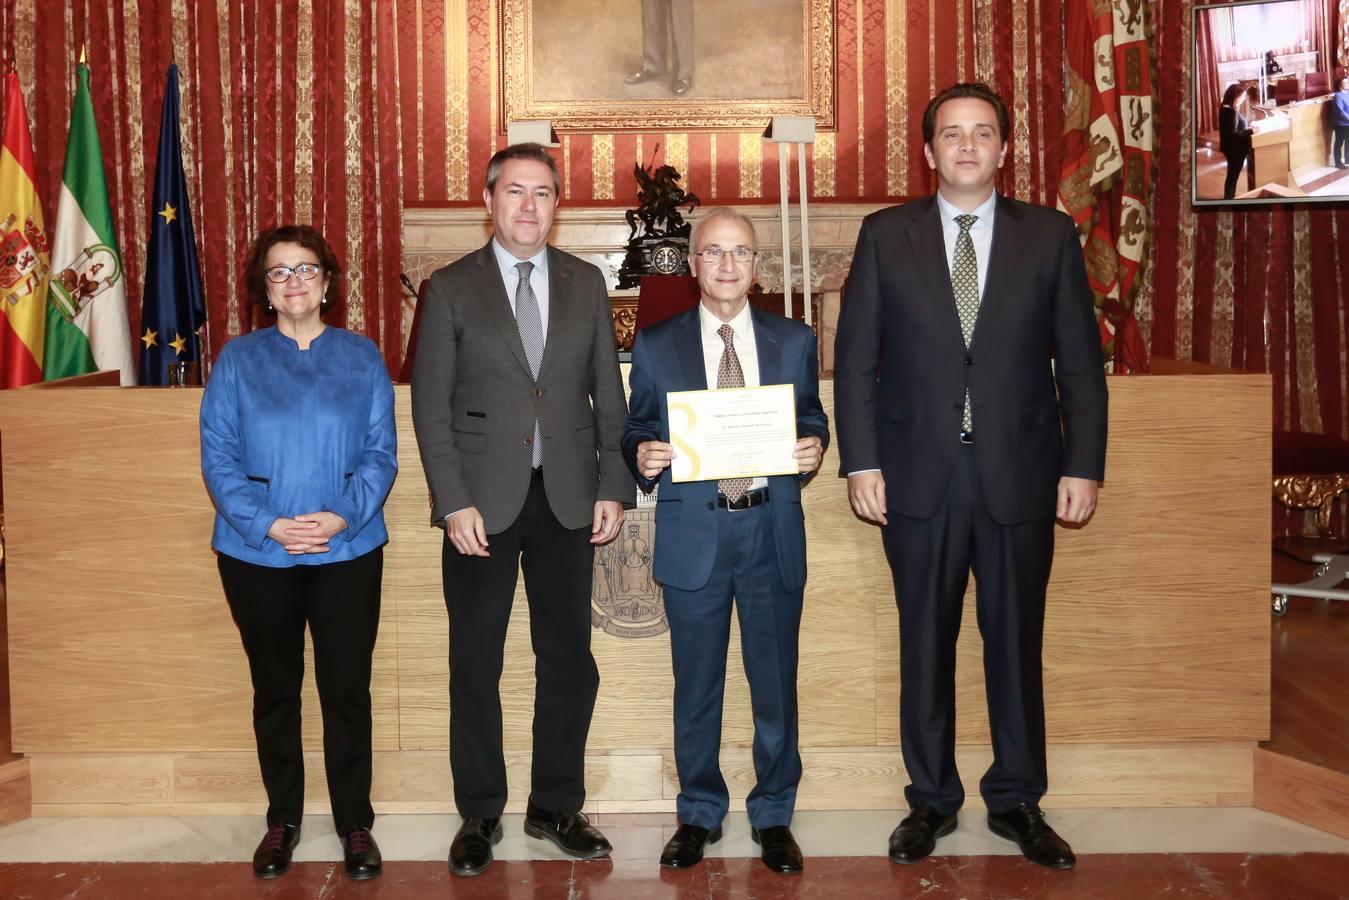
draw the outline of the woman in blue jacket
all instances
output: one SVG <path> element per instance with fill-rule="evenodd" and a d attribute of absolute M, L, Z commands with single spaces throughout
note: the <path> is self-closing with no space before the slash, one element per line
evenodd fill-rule
<path fill-rule="evenodd" d="M 1334 163 L 1337 169 L 1349 168 L 1349 75 L 1340 79 L 1333 100 L 1332 120 L 1334 131 L 1334 144 L 1333 153 Z"/>
<path fill-rule="evenodd" d="M 322 321 L 340 298 L 340 268 L 325 238 L 312 227 L 291 225 L 271 229 L 255 241 L 245 275 L 250 298 L 276 317 L 276 324 L 233 339 L 221 351 L 204 393 L 200 420 L 203 476 L 217 510 L 212 541 L 226 597 L 247 654 L 253 688 L 253 722 L 262 777 L 268 796 L 267 830 L 252 860 L 255 874 L 266 879 L 285 873 L 299 839 L 304 787 L 300 698 L 306 624 L 313 639 L 315 675 L 324 726 L 324 757 L 331 803 L 349 877 L 364 879 L 380 874 L 381 857 L 372 836 L 370 675 L 380 611 L 382 548 L 388 537 L 381 510 L 397 470 L 392 386 L 380 353 L 370 340 Z"/>

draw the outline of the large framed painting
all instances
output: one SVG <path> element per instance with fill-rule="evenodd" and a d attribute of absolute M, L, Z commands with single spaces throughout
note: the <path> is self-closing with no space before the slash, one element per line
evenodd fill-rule
<path fill-rule="evenodd" d="M 763 127 L 772 115 L 806 115 L 816 117 L 818 128 L 829 129 L 835 125 L 835 0 L 500 0 L 499 48 L 502 122 L 547 118 L 556 128 L 600 131 Z"/>

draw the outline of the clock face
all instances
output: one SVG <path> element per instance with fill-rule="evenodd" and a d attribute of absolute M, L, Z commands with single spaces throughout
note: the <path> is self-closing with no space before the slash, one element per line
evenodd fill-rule
<path fill-rule="evenodd" d="M 682 261 L 682 256 L 678 247 L 672 244 L 662 244 L 656 248 L 652 254 L 651 261 L 652 268 L 660 274 L 665 275 L 675 274 L 681 269 Z"/>

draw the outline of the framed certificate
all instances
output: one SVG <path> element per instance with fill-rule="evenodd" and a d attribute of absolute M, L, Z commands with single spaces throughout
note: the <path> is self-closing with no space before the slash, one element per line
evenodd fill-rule
<path fill-rule="evenodd" d="M 792 454 L 797 440 L 794 387 L 788 383 L 767 386 L 667 393 L 667 410 L 671 442 L 675 454 L 671 466 L 671 477 L 676 483 L 731 478 L 797 474 L 800 466 Z"/>

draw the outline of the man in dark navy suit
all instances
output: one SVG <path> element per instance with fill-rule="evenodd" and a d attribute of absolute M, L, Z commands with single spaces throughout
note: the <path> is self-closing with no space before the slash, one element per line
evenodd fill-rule
<path fill-rule="evenodd" d="M 1008 147 L 1009 117 L 1001 97 L 982 84 L 958 84 L 934 97 L 922 117 L 926 159 L 936 174 L 937 194 L 869 215 L 862 225 L 842 307 L 835 349 L 836 416 L 842 472 L 849 477 L 849 499 L 858 517 L 880 524 L 900 612 L 901 748 L 911 782 L 905 792 L 911 811 L 890 836 L 890 858 L 913 863 L 932 853 L 937 838 L 952 831 L 965 794 L 955 763 L 955 651 L 968 575 L 974 573 L 994 759 L 980 783 L 991 831 L 1017 842 L 1027 859 L 1064 869 L 1076 862 L 1071 849 L 1047 824 L 1037 804 L 1047 788 L 1041 645 L 1056 518 L 1077 526 L 1092 516 L 1105 463 L 1107 399 L 1099 334 L 1080 244 L 1072 220 L 1062 213 L 997 195 L 994 184 Z"/>
<path fill-rule="evenodd" d="M 769 869 L 785 874 L 800 873 L 803 859 L 789 828 L 801 771 L 798 743 L 796 687 L 799 629 L 806 569 L 801 483 L 820 468 L 829 427 L 819 399 L 816 338 L 807 326 L 750 308 L 746 298 L 755 275 L 756 241 L 752 223 L 740 213 L 725 208 L 708 210 L 693 228 L 690 264 L 702 290 L 698 307 L 638 333 L 632 356 L 630 410 L 622 440 L 623 456 L 645 492 L 658 485 L 653 576 L 661 583 L 670 628 L 675 684 L 675 755 L 680 784 L 677 806 L 679 827 L 661 854 L 661 866 L 684 869 L 701 861 L 705 845 L 719 840 L 730 797 L 719 764 L 724 683 L 732 602 L 738 614 L 755 726 L 753 753 L 757 782 L 746 801 L 753 836 Z M 670 442 L 666 397 L 668 392 L 783 384 L 794 385 L 798 475 L 674 483 L 668 470 L 677 453 Z"/>

